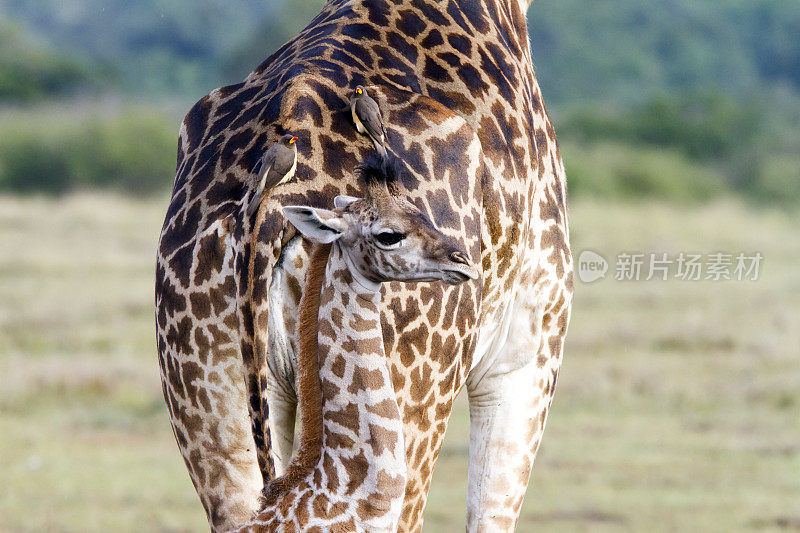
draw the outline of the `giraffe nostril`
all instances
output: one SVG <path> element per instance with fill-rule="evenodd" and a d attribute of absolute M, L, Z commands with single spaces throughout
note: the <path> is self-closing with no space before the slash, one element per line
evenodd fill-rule
<path fill-rule="evenodd" d="M 453 251 L 449 256 L 452 261 L 456 263 L 465 265 L 469 265 L 469 259 L 462 253 L 458 251 Z"/>

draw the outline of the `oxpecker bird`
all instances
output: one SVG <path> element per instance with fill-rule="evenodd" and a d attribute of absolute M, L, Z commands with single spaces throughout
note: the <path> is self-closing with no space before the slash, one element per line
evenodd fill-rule
<path fill-rule="evenodd" d="M 297 159 L 297 137 L 287 133 L 281 137 L 279 141 L 267 150 L 252 171 L 258 178 L 256 191 L 247 207 L 247 216 L 251 217 L 260 204 L 267 190 L 277 185 L 288 182 L 295 175 Z"/>
<path fill-rule="evenodd" d="M 382 158 L 385 158 L 387 153 L 385 146 L 386 134 L 386 128 L 383 121 L 379 107 L 376 101 L 367 94 L 366 90 L 363 86 L 358 85 L 351 96 L 350 103 L 352 118 L 358 132 L 367 134 L 372 140 L 376 149 Z"/>

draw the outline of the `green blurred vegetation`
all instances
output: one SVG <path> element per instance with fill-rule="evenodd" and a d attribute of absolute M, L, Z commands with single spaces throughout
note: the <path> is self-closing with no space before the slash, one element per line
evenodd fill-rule
<path fill-rule="evenodd" d="M 713 90 L 745 100 L 769 85 L 786 85 L 800 91 L 800 6 L 796 0 L 725 0 L 615 0 L 599 2 L 580 0 L 536 0 L 527 14 L 534 59 L 539 79 L 550 102 L 559 104 L 585 100 L 609 101 L 624 104 L 641 103 L 665 89 L 681 91 Z"/>
<path fill-rule="evenodd" d="M 733 0 L 723 3 L 710 0 L 618 0 L 588 3 L 578 0 L 537 0 L 527 13 L 536 70 L 559 134 L 572 196 L 654 197 L 677 202 L 698 202 L 722 195 L 741 195 L 755 202 L 796 205 L 800 200 L 800 5 L 796 0 Z M 58 193 L 81 188 L 117 188 L 142 194 L 168 190 L 174 166 L 177 115 L 165 111 L 165 101 L 187 110 L 192 102 L 215 87 L 238 81 L 302 28 L 317 12 L 323 0 L 281 0 L 277 2 L 200 0 L 190 3 L 173 0 L 146 0 L 132 4 L 121 0 L 38 1 L 0 0 L 0 108 L 24 106 L 25 120 L 0 122 L 0 191 Z M 88 98 L 98 100 L 148 101 L 150 109 L 114 110 L 109 117 L 97 112 L 90 120 L 71 110 L 73 98 Z M 61 123 L 49 119 L 53 98 L 60 102 Z"/>
<path fill-rule="evenodd" d="M 790 205 L 800 202 L 800 101 L 793 95 L 763 95 L 744 103 L 723 93 L 705 92 L 693 95 L 659 95 L 640 105 L 627 109 L 618 105 L 582 106 L 564 113 L 558 121 L 570 192 L 595 196 L 650 196 L 678 201 L 706 200 L 725 192 L 743 195 L 755 201 Z"/>
<path fill-rule="evenodd" d="M 48 44 L 37 41 L 23 31 L 20 27 L 0 19 L 0 102 L 25 102 L 45 98 L 49 96 L 70 94 L 81 88 L 87 89 L 99 83 L 98 76 L 91 72 L 89 64 L 73 56 L 61 53 Z"/>
<path fill-rule="evenodd" d="M 75 189 L 106 189 L 113 188 L 140 195 L 146 195 L 163 189 L 174 171 L 177 142 L 177 129 L 170 119 L 150 109 L 128 108 L 87 117 L 75 112 L 55 119 L 51 113 L 34 112 L 16 112 L 0 120 L 0 190 L 21 193 L 41 192 L 55 194 Z"/>
<path fill-rule="evenodd" d="M 128 94 L 170 95 L 179 94 L 195 100 L 218 86 L 233 81 L 223 77 L 221 67 L 223 58 L 262 27 L 262 21 L 274 15 L 280 3 L 255 0 L 200 0 L 189 2 L 178 0 L 72 0 L 65 2 L 58 0 L 0 0 L 0 14 L 25 24 L 31 31 L 47 38 L 54 45 L 97 62 L 113 66 L 119 82 L 118 89 Z M 272 50 L 261 50 L 265 58 Z"/>
<path fill-rule="evenodd" d="M 757 202 L 796 205 L 800 200 L 800 4 L 795 0 L 760 2 L 753 0 L 622 0 L 587 2 L 580 0 L 540 0 L 529 9 L 528 18 L 535 68 L 562 143 L 570 191 L 573 196 L 650 196 L 678 201 L 705 200 L 717 194 L 740 194 Z"/>

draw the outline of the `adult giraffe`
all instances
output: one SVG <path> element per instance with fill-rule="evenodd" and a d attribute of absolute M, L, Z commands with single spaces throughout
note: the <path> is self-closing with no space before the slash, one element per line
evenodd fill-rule
<path fill-rule="evenodd" d="M 572 270 L 566 219 L 564 173 L 555 137 L 533 73 L 524 14 L 528 3 L 515 0 L 331 0 L 303 31 L 259 66 L 243 83 L 218 89 L 199 101 L 186 116 L 180 132 L 176 178 L 158 249 L 156 276 L 157 339 L 164 392 L 175 436 L 213 529 L 224 530 L 249 518 L 257 508 L 264 477 L 272 477 L 285 464 L 295 397 L 296 314 L 309 248 L 282 219 L 280 205 L 329 206 L 336 194 L 360 195 L 351 172 L 372 149 L 368 139 L 357 135 L 346 106 L 352 86 L 372 86 L 388 128 L 387 148 L 406 163 L 404 183 L 410 197 L 444 232 L 482 260 L 482 279 L 456 288 L 435 284 L 417 288 L 385 286 L 381 314 L 385 346 L 403 419 L 409 472 L 400 530 L 420 531 L 427 490 L 455 395 L 466 384 L 471 421 L 467 523 L 469 530 L 511 530 L 516 522 L 555 387 L 571 304 Z M 295 182 L 274 189 L 252 221 L 243 216 L 243 203 L 249 195 L 248 174 L 264 148 L 289 131 L 300 138 Z"/>

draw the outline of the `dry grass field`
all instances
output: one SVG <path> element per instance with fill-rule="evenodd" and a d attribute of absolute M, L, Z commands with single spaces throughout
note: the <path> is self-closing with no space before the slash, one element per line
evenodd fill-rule
<path fill-rule="evenodd" d="M 655 203 L 609 204 L 582 200 L 571 205 L 571 224 L 575 255 L 587 247 L 612 260 L 619 252 L 761 252 L 765 259 L 757 282 L 615 281 L 613 263 L 606 279 L 589 285 L 576 282 L 575 306 L 559 387 L 518 531 L 774 531 L 800 528 L 800 216 L 727 201 L 701 207 L 672 207 Z M 61 200 L 0 198 L 0 532 L 77 531 L 204 531 L 205 518 L 175 445 L 162 402 L 155 353 L 152 301 L 154 251 L 166 201 L 137 201 L 95 194 L 71 196 Z M 426 532 L 463 531 L 468 423 L 464 399 L 457 406 L 435 474 L 426 516 Z"/>

